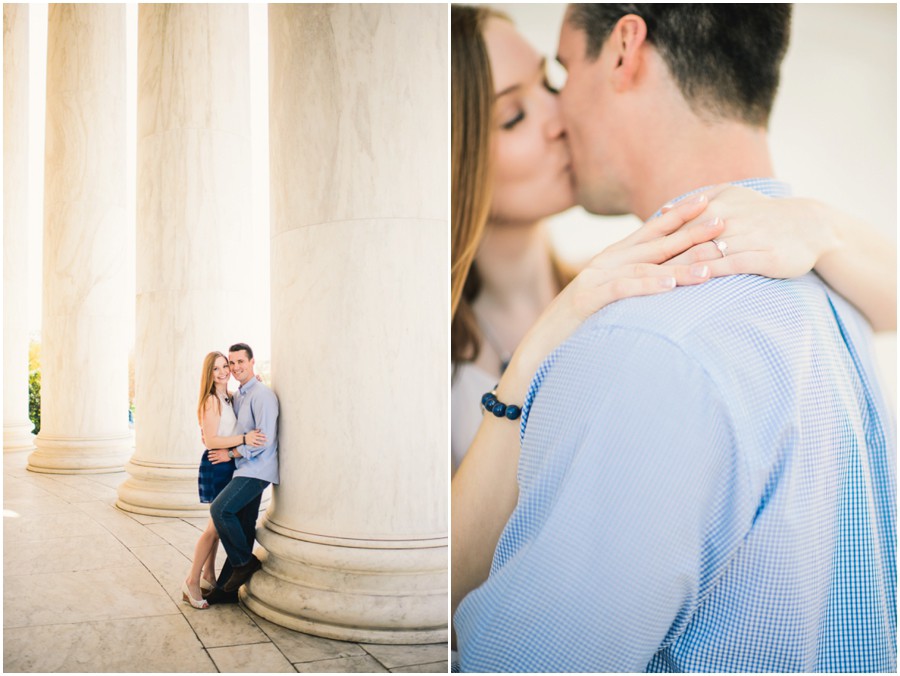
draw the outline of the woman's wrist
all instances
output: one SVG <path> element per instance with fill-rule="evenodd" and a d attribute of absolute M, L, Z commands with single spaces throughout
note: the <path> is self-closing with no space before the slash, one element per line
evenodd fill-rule
<path fill-rule="evenodd" d="M 517 352 L 513 357 L 503 374 L 495 389 L 496 397 L 503 403 L 521 406 L 536 368 L 532 368 L 527 364 L 529 360 L 521 358 Z"/>
<path fill-rule="evenodd" d="M 816 230 L 814 234 L 814 241 L 820 246 L 816 262 L 816 266 L 829 256 L 841 250 L 845 245 L 847 235 L 846 230 L 848 219 L 843 215 L 819 201 L 810 199 L 798 199 L 797 201 L 807 218 L 815 224 Z M 803 218 L 802 214 L 799 218 Z"/>

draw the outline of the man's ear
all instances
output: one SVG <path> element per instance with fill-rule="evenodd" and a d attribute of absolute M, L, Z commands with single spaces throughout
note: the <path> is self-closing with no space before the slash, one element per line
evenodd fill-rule
<path fill-rule="evenodd" d="M 647 32 L 647 27 L 643 18 L 634 14 L 629 14 L 619 19 L 609 39 L 613 52 L 615 67 L 613 74 L 613 80 L 616 90 L 621 91 L 631 88 L 640 76 L 644 61 L 644 52 L 641 48 L 646 44 Z"/>

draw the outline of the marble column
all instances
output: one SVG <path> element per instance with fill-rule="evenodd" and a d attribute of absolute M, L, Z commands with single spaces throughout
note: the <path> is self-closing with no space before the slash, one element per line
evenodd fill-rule
<path fill-rule="evenodd" d="M 273 5 L 269 6 L 270 139 L 272 215 L 272 368 L 274 387 L 280 399 L 279 442 L 281 481 L 257 538 L 265 551 L 263 567 L 242 590 L 242 601 L 254 612 L 283 626 L 326 637 L 364 642 L 407 643 L 443 641 L 447 636 L 448 371 L 447 12 L 444 5 Z"/>
<path fill-rule="evenodd" d="M 33 449 L 32 423 L 29 419 L 28 374 L 28 296 L 27 292 L 28 206 L 28 39 L 29 25 L 27 4 L 3 4 L 3 80 L 4 94 L 3 219 L 3 371 L 3 452 L 19 452 Z"/>
<path fill-rule="evenodd" d="M 47 89 L 44 203 L 41 428 L 27 466 L 32 471 L 52 473 L 108 472 L 121 470 L 130 450 L 132 438 L 128 426 L 128 346 L 132 315 L 128 290 L 130 240 L 126 212 L 125 10 L 123 5 L 78 4 L 50 4 L 48 19 Z"/>
<path fill-rule="evenodd" d="M 248 9 L 246 5 L 142 4 L 139 9 L 137 175 L 137 320 L 135 358 L 136 449 L 125 469 L 130 476 L 120 487 L 117 505 L 124 510 L 146 514 L 179 516 L 206 514 L 209 506 L 198 503 L 197 470 L 203 450 L 197 415 L 198 393 L 203 359 L 210 350 L 226 351 L 229 345 L 244 339 L 254 319 L 254 301 L 245 274 L 267 274 L 245 258 L 250 239 L 263 237 L 250 222 L 250 117 Z"/>

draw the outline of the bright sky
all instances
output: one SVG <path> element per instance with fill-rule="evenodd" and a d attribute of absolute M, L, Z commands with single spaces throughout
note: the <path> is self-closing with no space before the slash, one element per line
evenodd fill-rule
<path fill-rule="evenodd" d="M 43 204 L 43 186 L 47 34 L 48 4 L 29 4 L 29 183 L 28 187 L 29 221 L 28 257 L 29 333 L 35 337 L 40 336 L 41 324 Z M 268 108 L 267 33 L 267 5 L 250 3 L 249 7 L 251 110 L 252 219 L 256 223 L 269 224 Z M 127 166 L 127 215 L 131 229 L 136 228 L 135 176 L 136 170 L 135 156 L 138 5 L 130 2 L 126 7 Z M 259 326 L 254 335 L 245 337 L 253 344 L 258 360 L 264 361 L 270 359 L 270 311 L 267 273 L 263 275 L 259 295 L 266 302 L 255 310 Z M 262 270 L 269 270 L 269 243 L 266 235 L 263 241 L 254 242 L 254 260 L 260 261 Z M 130 281 L 134 295 L 134 277 Z"/>

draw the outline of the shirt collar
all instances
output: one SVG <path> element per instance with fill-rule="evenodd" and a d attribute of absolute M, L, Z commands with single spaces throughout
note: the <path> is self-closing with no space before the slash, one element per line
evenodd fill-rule
<path fill-rule="evenodd" d="M 252 389 L 258 381 L 257 380 L 255 374 L 247 383 L 239 387 L 239 391 L 242 396 Z"/>
<path fill-rule="evenodd" d="M 760 177 L 756 178 L 744 179 L 730 182 L 731 185 L 749 188 L 769 197 L 776 198 L 781 198 L 790 197 L 792 193 L 790 185 L 778 179 L 770 177 Z M 714 187 L 713 185 L 707 185 L 693 190 L 683 194 L 667 203 L 674 204 L 679 202 L 689 196 Z M 660 216 L 661 209 L 655 213 L 653 217 Z"/>

